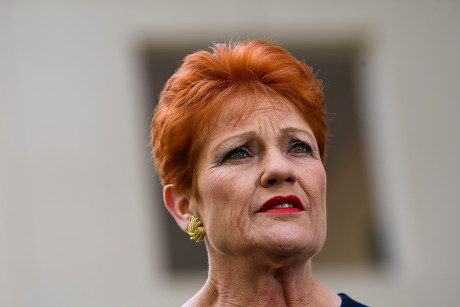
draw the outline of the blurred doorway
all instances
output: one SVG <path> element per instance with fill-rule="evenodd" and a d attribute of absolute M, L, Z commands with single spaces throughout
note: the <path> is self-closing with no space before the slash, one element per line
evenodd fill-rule
<path fill-rule="evenodd" d="M 363 145 L 358 108 L 356 68 L 356 56 L 359 50 L 357 46 L 316 47 L 312 48 L 304 45 L 282 45 L 296 57 L 305 61 L 317 73 L 317 77 L 324 81 L 325 100 L 330 134 L 328 142 L 328 157 L 326 165 L 328 180 L 327 200 L 328 220 L 328 233 L 325 245 L 322 250 L 313 260 L 316 266 L 370 264 L 377 265 L 382 256 L 378 244 L 377 236 L 372 219 L 373 198 L 371 192 Z M 162 88 L 167 80 L 179 66 L 185 55 L 200 49 L 206 49 L 201 46 L 158 46 L 152 45 L 142 50 L 142 64 L 145 74 L 145 81 L 148 100 L 146 107 L 148 116 L 145 125 L 148 126 Z M 165 233 L 170 236 L 164 249 L 168 261 L 167 266 L 172 272 L 177 273 L 193 270 L 207 270 L 207 258 L 204 244 L 196 245 L 180 230 L 163 205 L 161 198 L 153 202 L 162 208 L 167 229 Z M 152 186 L 160 192 L 161 186 L 156 182 L 152 182 Z"/>

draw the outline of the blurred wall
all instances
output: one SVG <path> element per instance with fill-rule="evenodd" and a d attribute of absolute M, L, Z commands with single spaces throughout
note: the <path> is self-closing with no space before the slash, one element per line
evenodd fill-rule
<path fill-rule="evenodd" d="M 206 276 L 172 276 L 164 268 L 162 222 L 155 213 L 162 204 L 152 204 L 151 171 L 146 128 L 138 124 L 147 117 L 137 52 L 146 43 L 173 45 L 186 42 L 200 43 L 204 49 L 210 42 L 242 38 L 267 38 L 283 43 L 300 41 L 323 45 L 354 41 L 363 46 L 357 69 L 361 82 L 361 110 L 374 191 L 377 196 L 376 215 L 391 257 L 382 268 L 338 267 L 315 271 L 315 277 L 335 291 L 343 291 L 373 306 L 455 306 L 460 270 L 456 260 L 460 258 L 458 242 L 460 207 L 457 190 L 459 183 L 460 130 L 458 89 L 460 65 L 459 60 L 460 3 L 456 1 L 284 1 L 226 1 L 99 1 L 94 2 L 72 1 L 0 1 L 0 306 L 177 306 L 199 289 Z"/>

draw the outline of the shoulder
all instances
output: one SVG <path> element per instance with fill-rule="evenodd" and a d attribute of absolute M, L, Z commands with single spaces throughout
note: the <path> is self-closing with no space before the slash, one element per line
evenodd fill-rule
<path fill-rule="evenodd" d="M 342 302 L 341 307 L 369 307 L 366 305 L 364 305 L 355 301 L 352 299 L 347 295 L 343 293 L 340 293 L 338 294 L 342 300 Z"/>

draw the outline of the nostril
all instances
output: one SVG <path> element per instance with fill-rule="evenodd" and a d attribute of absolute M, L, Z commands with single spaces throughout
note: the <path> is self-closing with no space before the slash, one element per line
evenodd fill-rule
<path fill-rule="evenodd" d="M 272 184 L 276 183 L 276 179 L 269 179 L 268 182 L 268 184 Z"/>
<path fill-rule="evenodd" d="M 292 177 L 289 177 L 284 180 L 287 182 L 292 182 L 293 181 Z"/>

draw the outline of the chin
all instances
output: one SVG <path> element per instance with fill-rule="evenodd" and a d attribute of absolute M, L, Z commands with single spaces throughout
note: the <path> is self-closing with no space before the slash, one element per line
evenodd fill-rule
<path fill-rule="evenodd" d="M 310 236 L 306 234 L 302 234 L 292 235 L 292 233 L 279 233 L 278 235 L 267 238 L 267 242 L 265 242 L 264 247 L 267 253 L 271 254 L 277 257 L 286 258 L 298 258 L 307 261 L 320 251 L 322 247 L 324 242 L 323 238 L 315 237 Z"/>

